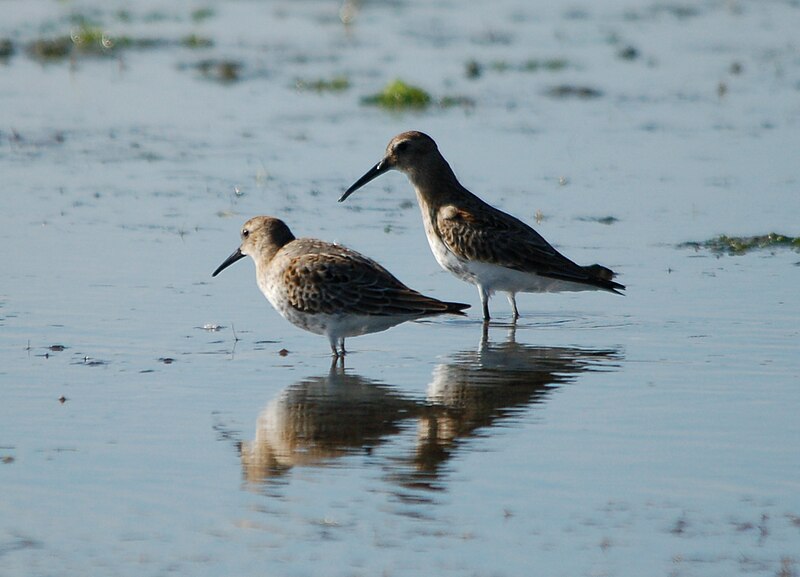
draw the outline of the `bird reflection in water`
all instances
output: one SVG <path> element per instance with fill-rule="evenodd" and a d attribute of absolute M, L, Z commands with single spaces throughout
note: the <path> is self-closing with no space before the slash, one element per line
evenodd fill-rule
<path fill-rule="evenodd" d="M 441 467 L 458 447 L 459 440 L 486 433 L 486 429 L 522 414 L 533 405 L 543 403 L 555 388 L 574 381 L 582 372 L 602 370 L 615 370 L 623 356 L 618 349 L 595 349 L 572 347 L 541 347 L 516 342 L 516 326 L 510 325 L 506 341 L 494 343 L 488 339 L 488 326 L 484 324 L 484 331 L 477 350 L 467 350 L 454 354 L 448 362 L 438 365 L 434 370 L 427 392 L 428 410 L 418 422 L 418 443 L 414 457 L 414 474 L 405 479 L 403 483 L 438 488 Z"/>
<path fill-rule="evenodd" d="M 244 474 L 247 482 L 262 482 L 282 475 L 295 466 L 323 466 L 342 456 L 359 452 L 370 453 L 375 446 L 399 432 L 400 423 L 418 413 L 420 408 L 418 403 L 401 395 L 396 389 L 349 372 L 341 364 L 334 361 L 328 375 L 305 379 L 283 390 L 278 397 L 269 402 L 257 419 L 255 440 L 242 444 L 241 455 Z"/>
<path fill-rule="evenodd" d="M 541 347 L 516 343 L 513 325 L 506 340 L 496 343 L 490 342 L 486 329 L 477 349 L 459 352 L 435 368 L 424 399 L 414 399 L 400 393 L 395 387 L 359 376 L 334 363 L 328 375 L 305 379 L 284 390 L 264 408 L 257 420 L 255 441 L 242 443 L 241 456 L 245 479 L 252 484 L 280 478 L 295 466 L 328 466 L 344 456 L 361 453 L 374 455 L 370 462 L 378 464 L 392 483 L 407 489 L 442 490 L 446 463 L 455 452 L 465 447 L 459 442 L 477 435 L 484 435 L 493 427 L 525 412 L 530 406 L 544 402 L 552 390 L 575 379 L 586 371 L 615 370 L 623 356 L 618 349 L 605 350 L 571 347 Z M 416 422 L 415 447 L 410 449 L 392 450 L 384 457 L 372 450 L 396 437 L 402 441 L 401 432 L 413 431 Z"/>

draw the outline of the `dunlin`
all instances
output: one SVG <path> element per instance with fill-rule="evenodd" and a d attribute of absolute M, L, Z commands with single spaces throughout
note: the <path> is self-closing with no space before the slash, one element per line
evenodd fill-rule
<path fill-rule="evenodd" d="M 371 169 L 344 192 L 339 201 L 343 201 L 355 191 L 385 172 L 395 169 L 405 174 L 415 189 L 429 243 L 436 260 L 442 267 L 461 279 L 477 286 L 485 320 L 490 318 L 488 304 L 490 296 L 496 291 L 507 292 L 515 321 L 519 316 L 515 298 L 517 292 L 546 292 L 604 290 L 619 294 L 626 287 L 612 280 L 614 272 L 600 265 L 580 266 L 558 252 L 532 228 L 520 220 L 487 204 L 460 184 L 450 166 L 441 154 L 434 140 L 422 132 L 411 131 L 398 134 L 389 142 L 384 157 Z"/>
<path fill-rule="evenodd" d="M 297 239 L 282 220 L 266 216 L 258 216 L 247 221 L 241 231 L 242 244 L 213 272 L 212 277 L 245 256 L 250 256 L 255 263 L 258 286 L 272 306 L 291 323 L 314 334 L 327 335 L 334 357 L 345 355 L 344 338 L 382 331 L 406 321 L 446 313 L 459 314 L 470 305 L 442 301 L 422 295 L 406 286 L 375 261 L 342 246 L 308 238 Z"/>

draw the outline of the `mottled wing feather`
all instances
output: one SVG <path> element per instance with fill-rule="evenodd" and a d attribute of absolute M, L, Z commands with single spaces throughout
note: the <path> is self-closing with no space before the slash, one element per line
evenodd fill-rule
<path fill-rule="evenodd" d="M 319 313 L 333 314 L 340 313 L 384 316 L 405 314 L 416 316 L 445 312 L 448 308 L 446 303 L 425 296 L 407 287 L 377 263 L 353 251 L 337 246 L 330 252 L 323 251 L 295 256 L 284 270 L 284 285 L 287 289 L 289 302 L 295 309 L 312 314 Z"/>
<path fill-rule="evenodd" d="M 439 209 L 436 220 L 443 242 L 456 255 L 462 259 L 495 264 L 516 270 L 567 279 L 573 278 L 579 282 L 589 278 L 583 268 L 562 255 L 532 228 L 521 221 L 486 204 L 472 210 L 448 205 Z"/>

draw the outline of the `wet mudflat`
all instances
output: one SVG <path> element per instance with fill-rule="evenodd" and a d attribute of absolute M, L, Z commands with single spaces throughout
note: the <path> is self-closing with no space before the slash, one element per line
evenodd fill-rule
<path fill-rule="evenodd" d="M 154 3 L 122 11 L 97 3 L 5 3 L 0 33 L 0 170 L 3 177 L 0 266 L 0 575 L 632 575 L 796 575 L 800 570 L 799 423 L 800 257 L 797 249 L 800 66 L 796 38 L 800 9 L 791 2 L 593 3 L 563 5 L 508 1 L 469 9 L 454 3 Z M 408 128 L 431 133 L 463 183 L 491 203 L 526 220 L 563 252 L 583 264 L 599 262 L 619 272 L 626 294 L 520 295 L 517 327 L 501 294 L 492 299 L 494 321 L 484 328 L 475 289 L 440 271 L 427 246 L 412 190 L 403 176 L 393 172 L 339 205 L 337 196 L 380 157 L 389 137 Z M 256 213 L 282 217 L 296 233 L 341 242 L 378 260 L 410 286 L 439 298 L 473 303 L 468 318 L 437 318 L 350 340 L 345 366 L 332 366 L 327 342 L 286 324 L 255 287 L 252 263 L 243 261 L 213 280 L 209 275 L 238 244 L 239 226 Z M 714 249 L 723 235 L 743 250 Z M 748 243 L 774 232 L 790 241 Z"/>

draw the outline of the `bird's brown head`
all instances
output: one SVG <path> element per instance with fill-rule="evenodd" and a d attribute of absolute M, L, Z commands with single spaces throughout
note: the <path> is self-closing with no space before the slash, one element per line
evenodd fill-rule
<path fill-rule="evenodd" d="M 338 202 L 342 202 L 354 192 L 382 174 L 392 169 L 398 170 L 406 174 L 412 182 L 416 182 L 419 177 L 435 169 L 435 166 L 444 162 L 433 139 L 424 133 L 416 131 L 408 131 L 397 135 L 388 144 L 383 158 L 373 167 L 344 192 Z"/>
<path fill-rule="evenodd" d="M 216 276 L 227 267 L 246 256 L 251 256 L 258 266 L 261 262 L 269 262 L 282 247 L 296 238 L 285 223 L 279 219 L 267 216 L 257 216 L 247 221 L 243 226 L 241 232 L 242 243 L 214 272 L 211 276 Z"/>

